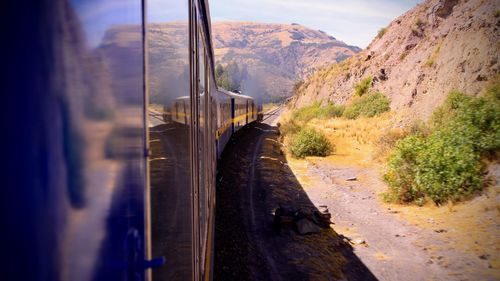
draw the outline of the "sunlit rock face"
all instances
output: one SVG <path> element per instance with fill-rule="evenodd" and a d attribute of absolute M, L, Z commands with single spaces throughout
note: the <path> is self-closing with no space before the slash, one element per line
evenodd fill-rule
<path fill-rule="evenodd" d="M 500 68 L 499 42 L 500 38 L 499 28 L 500 24 L 500 2 L 492 0 L 486 1 L 475 0 L 467 1 L 437 0 L 427 0 L 406 13 L 394 19 L 371 43 L 366 49 L 339 65 L 333 65 L 315 73 L 306 81 L 292 102 L 292 107 L 296 108 L 318 101 L 326 102 L 347 103 L 354 94 L 354 86 L 369 75 L 373 77 L 371 89 L 385 93 L 391 100 L 391 109 L 407 114 L 409 119 L 417 118 L 426 119 L 444 100 L 451 90 L 459 90 L 471 95 L 479 95 L 484 87 L 493 80 L 497 79 Z"/>

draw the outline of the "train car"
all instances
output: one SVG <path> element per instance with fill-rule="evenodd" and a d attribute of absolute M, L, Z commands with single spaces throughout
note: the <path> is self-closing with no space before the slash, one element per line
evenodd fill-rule
<path fill-rule="evenodd" d="M 172 56 L 170 60 L 161 60 L 161 50 L 149 49 L 149 66 L 162 65 L 158 68 L 150 67 L 149 76 L 175 82 L 158 94 L 160 100 L 171 100 L 164 107 L 164 123 L 151 128 L 149 136 L 150 150 L 151 213 L 152 257 L 164 256 L 167 263 L 161 267 L 153 269 L 152 275 L 155 280 L 209 280 L 211 276 L 213 248 L 213 234 L 215 207 L 215 180 L 217 159 L 221 154 L 232 134 L 247 124 L 257 120 L 258 107 L 251 97 L 231 92 L 218 88 L 215 81 L 214 60 L 211 38 L 210 21 L 207 2 L 194 3 L 190 11 L 188 25 L 176 21 L 166 25 L 151 25 L 150 32 L 161 34 L 159 40 L 167 42 L 179 41 L 161 30 L 168 29 L 189 31 L 189 40 L 183 41 L 185 45 L 168 46 L 168 52 L 182 55 Z M 185 74 L 189 68 L 189 77 Z M 166 73 L 165 69 L 173 70 Z M 159 58 L 159 63 L 153 58 Z"/>
<path fill-rule="evenodd" d="M 213 234 L 215 207 L 215 178 L 217 158 L 232 134 L 243 126 L 257 119 L 257 106 L 252 98 L 218 89 L 214 77 L 214 59 L 212 46 L 208 0 L 165 0 L 151 1 L 151 7 L 143 0 L 118 1 L 110 0 L 94 1 L 42 0 L 27 4 L 22 1 L 10 1 L 2 19 L 17 23 L 8 28 L 6 47 L 9 54 L 3 65 L 9 70 L 4 88 L 10 94 L 2 96 L 6 148 L 1 205 L 4 226 L 1 277 L 8 280 L 210 280 L 213 258 Z M 182 34 L 181 40 L 175 40 L 167 29 L 175 30 L 176 35 Z M 164 113 L 158 111 L 157 104 L 163 104 Z M 155 103 L 155 110 L 149 110 L 149 103 Z M 160 10 L 173 13 L 153 13 Z"/>
<path fill-rule="evenodd" d="M 217 157 L 219 157 L 232 134 L 244 126 L 252 122 L 257 120 L 257 108 L 254 99 L 251 97 L 227 91 L 223 89 L 218 89 L 218 112 L 217 117 L 219 121 L 216 134 Z"/>
<path fill-rule="evenodd" d="M 219 88 L 210 94 L 214 101 L 215 108 L 214 115 L 210 118 L 215 119 L 216 125 L 216 131 L 215 135 L 216 143 L 216 155 L 219 157 L 232 134 L 244 126 L 250 123 L 258 120 L 259 112 L 259 108 L 252 97 L 232 92 Z M 188 124 L 189 116 L 189 111 L 190 97 L 186 96 L 176 99 L 171 106 L 165 108 L 164 116 L 169 116 L 170 118 L 164 120 L 167 122 L 171 121 L 183 125 Z"/>

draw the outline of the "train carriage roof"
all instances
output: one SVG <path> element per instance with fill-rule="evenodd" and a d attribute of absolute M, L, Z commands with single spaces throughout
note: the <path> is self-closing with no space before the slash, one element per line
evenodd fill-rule
<path fill-rule="evenodd" d="M 252 97 L 245 95 L 240 94 L 225 90 L 226 89 L 218 88 L 218 91 L 224 94 L 233 98 L 244 99 L 253 99 Z"/>

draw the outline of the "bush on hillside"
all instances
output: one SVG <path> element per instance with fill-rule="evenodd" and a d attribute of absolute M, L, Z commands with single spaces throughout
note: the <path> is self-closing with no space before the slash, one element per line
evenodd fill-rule
<path fill-rule="evenodd" d="M 292 119 L 299 121 L 308 121 L 314 118 L 321 118 L 325 119 L 328 118 L 339 117 L 343 115 L 344 107 L 330 103 L 322 107 L 319 102 L 315 102 L 314 104 L 300 108 L 296 110 L 292 113 Z"/>
<path fill-rule="evenodd" d="M 467 197 L 480 190 L 483 186 L 482 169 L 480 160 L 485 154 L 497 152 L 500 148 L 500 87 L 491 87 L 484 97 L 476 98 L 469 97 L 459 92 L 451 92 L 444 104 L 437 110 L 431 119 L 433 130 L 428 136 L 422 135 L 411 135 L 398 142 L 394 151 L 390 158 L 388 171 L 384 177 L 390 188 L 390 197 L 401 202 L 423 202 L 426 197 L 439 204 L 448 200 L 457 201 Z"/>
<path fill-rule="evenodd" d="M 382 38 L 385 33 L 386 33 L 387 29 L 388 28 L 383 28 L 379 29 L 379 30 L 377 34 L 377 38 Z"/>
<path fill-rule="evenodd" d="M 359 83 L 354 86 L 355 91 L 355 95 L 360 97 L 368 93 L 369 90 L 372 84 L 373 78 L 372 76 L 368 76 L 360 81 Z"/>
<path fill-rule="evenodd" d="M 349 119 L 355 119 L 359 117 L 373 117 L 390 110 L 390 101 L 387 96 L 381 93 L 377 92 L 378 93 L 369 94 L 362 97 L 354 101 L 344 109 L 343 116 Z"/>
<path fill-rule="evenodd" d="M 319 118 L 327 119 L 330 118 L 340 117 L 342 116 L 345 109 L 345 106 L 341 105 L 336 105 L 332 103 L 328 103 L 328 104 L 320 108 L 319 113 Z"/>
<path fill-rule="evenodd" d="M 333 151 L 334 147 L 328 140 L 325 135 L 321 132 L 311 128 L 306 128 L 301 130 L 297 134 L 290 136 L 290 151 L 292 155 L 298 158 L 303 158 L 307 156 L 327 156 Z"/>
<path fill-rule="evenodd" d="M 320 102 L 316 102 L 311 105 L 299 108 L 292 113 L 292 118 L 293 120 L 302 121 L 308 121 L 312 119 L 317 117 L 319 114 L 320 106 Z"/>
<path fill-rule="evenodd" d="M 300 127 L 293 119 L 292 119 L 288 121 L 283 123 L 284 124 L 278 123 L 280 133 L 282 136 L 291 135 L 295 134 L 299 132 L 301 128 Z"/>

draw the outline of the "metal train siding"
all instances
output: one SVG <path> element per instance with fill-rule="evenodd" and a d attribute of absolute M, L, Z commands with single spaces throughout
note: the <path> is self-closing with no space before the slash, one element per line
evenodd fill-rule
<path fill-rule="evenodd" d="M 2 102 L 4 161 L 0 205 L 3 223 L 0 274 L 3 280 L 210 280 L 212 264 L 216 161 L 231 133 L 257 118 L 258 106 L 248 97 L 222 91 L 216 87 L 208 5 L 207 0 L 157 0 L 152 8 L 141 0 L 115 1 L 21 0 L 8 2 L 3 10 L 4 42 L 4 76 Z M 148 35 L 158 31 L 157 21 L 174 25 L 185 34 L 185 40 L 158 53 Z M 159 101 L 166 108 L 177 108 L 176 112 L 155 112 L 153 106 Z M 160 89 L 152 76 L 169 86 Z M 166 33 L 160 42 L 170 42 Z M 158 15 L 157 10 L 170 11 Z"/>
<path fill-rule="evenodd" d="M 219 157 L 232 134 L 240 129 L 244 126 L 258 120 L 259 112 L 259 108 L 255 103 L 254 99 L 248 96 L 239 94 L 221 89 L 215 89 L 211 94 L 216 110 L 214 110 L 211 118 L 216 120 L 216 129 L 215 133 L 217 158 Z M 163 120 L 166 124 L 172 122 L 183 125 L 189 125 L 189 121 L 191 117 L 189 107 L 190 101 L 190 97 L 185 96 L 176 99 L 170 107 L 164 106 L 162 114 Z"/>

